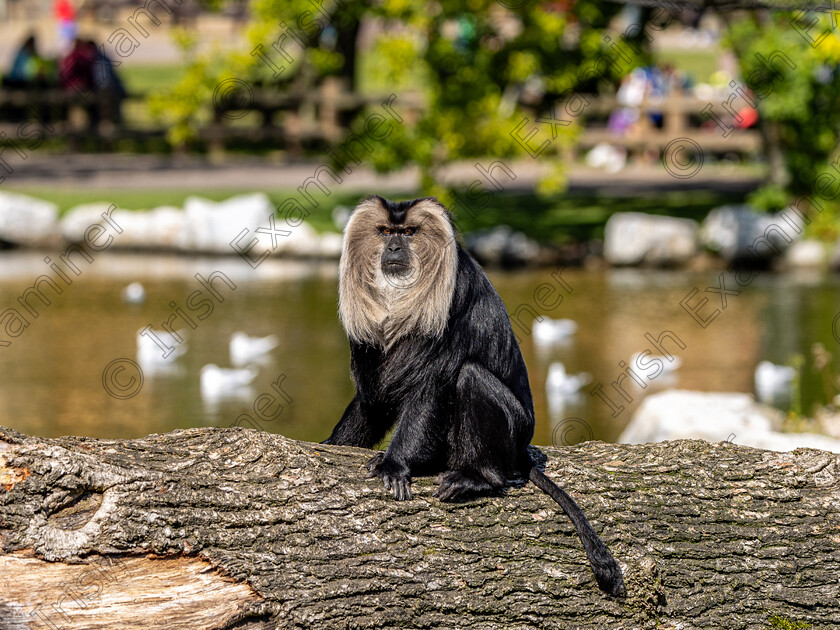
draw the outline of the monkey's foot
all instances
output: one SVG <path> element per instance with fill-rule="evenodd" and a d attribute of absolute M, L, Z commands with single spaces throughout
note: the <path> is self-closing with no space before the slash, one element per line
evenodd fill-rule
<path fill-rule="evenodd" d="M 495 494 L 498 490 L 481 476 L 457 470 L 451 470 L 440 474 L 435 480 L 440 484 L 432 495 L 445 502 L 455 502 L 467 500 L 474 497 Z"/>
<path fill-rule="evenodd" d="M 378 468 L 381 464 L 384 458 L 384 452 L 379 452 L 368 461 L 367 466 L 369 473 L 374 473 Z M 377 475 L 375 474 L 369 474 L 368 477 L 369 478 Z"/>
<path fill-rule="evenodd" d="M 366 478 L 380 477 L 386 489 L 392 491 L 393 495 L 396 500 L 412 500 L 411 485 L 411 477 L 402 467 L 386 459 L 384 453 L 379 453 L 370 459 L 367 465 L 369 472 Z"/>

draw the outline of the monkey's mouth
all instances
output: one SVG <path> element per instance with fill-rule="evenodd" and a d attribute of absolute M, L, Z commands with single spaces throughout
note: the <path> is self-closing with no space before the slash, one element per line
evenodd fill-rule
<path fill-rule="evenodd" d="M 382 268 L 383 272 L 389 275 L 396 275 L 401 276 L 410 274 L 411 266 L 403 262 L 395 261 L 391 261 L 382 264 Z"/>

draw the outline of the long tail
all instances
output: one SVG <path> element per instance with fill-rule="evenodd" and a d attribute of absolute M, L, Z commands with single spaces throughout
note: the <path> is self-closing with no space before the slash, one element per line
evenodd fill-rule
<path fill-rule="evenodd" d="M 561 488 L 536 467 L 532 467 L 529 476 L 530 480 L 559 504 L 570 519 L 574 525 L 588 557 L 593 572 L 600 589 L 614 596 L 624 595 L 625 591 L 621 570 L 613 556 L 595 532 L 582 511 L 572 498 Z"/>

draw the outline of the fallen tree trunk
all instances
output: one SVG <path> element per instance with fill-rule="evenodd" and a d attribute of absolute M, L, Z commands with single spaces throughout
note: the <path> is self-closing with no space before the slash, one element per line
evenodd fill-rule
<path fill-rule="evenodd" d="M 723 443 L 687 441 L 629 446 L 592 442 L 561 449 L 547 448 L 546 471 L 575 497 L 624 569 L 628 597 L 614 600 L 598 590 L 571 524 L 556 504 L 530 484 L 503 496 L 454 505 L 432 499 L 433 480 L 415 479 L 413 502 L 395 502 L 376 480 L 363 479 L 369 450 L 311 444 L 245 429 L 192 429 L 127 441 L 81 438 L 41 439 L 0 428 L 0 629 L 67 628 L 281 628 L 398 627 L 425 628 L 828 628 L 840 623 L 840 468 L 837 455 L 812 449 L 780 454 Z"/>

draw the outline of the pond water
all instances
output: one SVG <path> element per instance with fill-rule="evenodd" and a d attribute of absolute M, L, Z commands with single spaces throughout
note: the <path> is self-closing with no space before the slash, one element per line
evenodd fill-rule
<path fill-rule="evenodd" d="M 347 341 L 336 315 L 337 269 L 336 264 L 268 260 L 255 270 L 237 258 L 200 258 L 103 253 L 48 306 L 29 298 L 38 315 L 23 329 L 9 309 L 28 315 L 17 299 L 44 273 L 54 278 L 43 253 L 8 251 L 0 253 L 0 424 L 45 437 L 71 434 L 125 439 L 178 428 L 242 424 L 304 440 L 320 441 L 326 437 L 353 395 Z M 731 274 L 723 274 L 727 291 L 741 289 L 739 294 L 716 293 L 722 272 L 564 269 L 558 281 L 556 268 L 512 272 L 492 271 L 488 274 L 520 325 L 515 327 L 529 372 L 537 413 L 536 444 L 574 443 L 582 439 L 616 440 L 643 396 L 671 387 L 708 391 L 754 392 L 753 375 L 759 360 L 786 363 L 796 352 L 809 356 L 812 344 L 822 342 L 831 353 L 837 349 L 832 327 L 839 306 L 837 277 L 819 274 L 760 274 L 747 285 L 739 288 Z M 248 391 L 220 400 L 202 401 L 198 373 L 206 363 L 229 367 L 228 339 L 240 329 L 252 335 L 276 335 L 280 342 Z M 136 359 L 136 333 L 147 325 L 158 330 L 179 308 L 193 321 L 174 371 L 144 370 L 141 383 L 125 359 Z M 641 373 L 644 390 L 625 377 L 622 384 L 630 403 L 610 385 L 620 377 L 633 354 L 647 350 L 662 354 L 645 335 L 657 338 L 667 330 L 673 337 L 663 340 L 665 349 L 681 359 L 682 365 L 670 374 Z M 568 373 L 587 372 L 609 401 L 585 393 L 549 410 L 545 384 L 550 363 L 561 360 Z M 574 319 L 578 324 L 577 333 L 563 345 L 538 351 L 529 330 L 534 315 Z M 826 398 L 823 381 L 813 368 L 805 367 L 802 389 L 804 411 Z M 135 280 L 146 286 L 146 302 L 134 305 L 122 302 L 121 289 Z M 699 290 L 686 304 L 695 308 L 704 297 L 710 301 L 697 312 L 704 319 L 721 312 L 703 328 L 679 304 L 695 287 Z M 195 275 L 209 279 L 220 271 L 233 287 L 216 274 L 211 295 Z M 205 302 L 189 297 L 198 290 Z M 174 328 L 188 328 L 180 318 Z"/>

